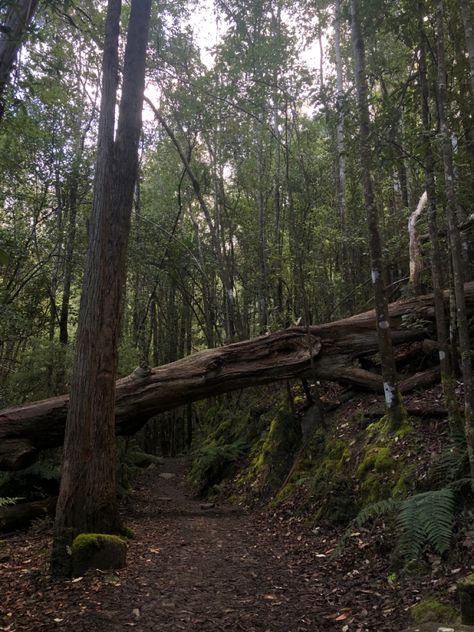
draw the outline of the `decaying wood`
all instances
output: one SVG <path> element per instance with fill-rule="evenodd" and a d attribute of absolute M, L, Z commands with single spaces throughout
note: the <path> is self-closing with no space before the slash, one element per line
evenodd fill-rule
<path fill-rule="evenodd" d="M 423 266 L 423 260 L 421 243 L 417 228 L 417 222 L 427 206 L 428 200 L 427 192 L 424 191 L 415 210 L 410 216 L 408 223 L 409 242 L 410 282 L 416 294 L 420 294 L 421 282 Z"/>
<path fill-rule="evenodd" d="M 222 393 L 266 383 L 305 376 L 336 381 L 376 391 L 382 390 L 381 376 L 353 365 L 357 359 L 374 354 L 378 349 L 374 311 L 369 311 L 346 319 L 305 329 L 299 327 L 291 328 L 251 340 L 197 353 L 167 365 L 144 371 L 139 369 L 117 383 L 116 411 L 116 430 L 118 435 L 131 435 L 143 426 L 152 416 L 187 403 Z M 62 445 L 68 397 L 60 396 L 0 411 L 0 469 L 7 470 L 21 469 L 33 461 L 40 450 Z M 433 296 L 427 295 L 389 305 L 394 344 L 430 338 L 434 330 L 433 321 L 434 315 Z M 467 308 L 470 313 L 474 313 L 474 282 L 466 285 Z M 427 374 L 413 378 L 415 385 L 422 385 Z"/>

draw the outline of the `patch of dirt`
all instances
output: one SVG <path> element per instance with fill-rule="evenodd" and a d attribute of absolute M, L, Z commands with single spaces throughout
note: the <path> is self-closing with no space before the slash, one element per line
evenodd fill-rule
<path fill-rule="evenodd" d="M 70 630 L 77 632 L 108 632 L 134 629 L 138 632 L 185 631 L 301 632 L 326 630 L 383 632 L 402 629 L 408 621 L 408 609 L 425 591 L 448 593 L 462 569 L 446 570 L 397 583 L 389 580 L 388 556 L 377 550 L 377 534 L 366 531 L 354 535 L 345 555 L 336 559 L 330 558 L 339 534 L 309 527 L 302 518 L 296 518 L 289 507 L 275 512 L 249 513 L 231 506 L 207 504 L 194 497 L 185 480 L 186 462 L 179 459 L 168 459 L 160 468 L 150 467 L 127 502 L 126 523 L 137 536 L 130 542 L 127 568 L 113 573 L 96 572 L 74 580 L 55 582 L 48 577 L 48 561 L 51 542 L 50 534 L 18 534 L 5 538 L 0 546 L 0 630 L 11 632 L 44 632 Z"/>

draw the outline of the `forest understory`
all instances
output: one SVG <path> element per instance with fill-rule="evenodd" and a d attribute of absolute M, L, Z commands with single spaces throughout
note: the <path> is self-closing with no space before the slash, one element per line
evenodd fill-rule
<path fill-rule="evenodd" d="M 12 632 L 74 629 L 79 631 L 146 630 L 230 630 L 284 632 L 331 630 L 380 632 L 407 628 L 414 618 L 429 625 L 454 623 L 458 616 L 456 582 L 474 570 L 474 539 L 467 526 L 470 514 L 457 514 L 448 556 L 436 554 L 429 542 L 423 542 L 416 561 L 408 564 L 395 559 L 396 524 L 388 514 L 360 526 L 350 525 L 346 544 L 337 555 L 354 502 L 367 505 L 379 499 L 434 486 L 431 474 L 449 442 L 449 430 L 442 414 L 441 387 L 437 386 L 406 396 L 406 408 L 418 412 L 399 436 L 387 443 L 377 430 L 378 437 L 360 442 L 361 428 L 377 428 L 377 413 L 383 404 L 381 396 L 355 394 L 326 416 L 330 426 L 324 446 L 318 429 L 310 442 L 304 419 L 309 414 L 302 397 L 294 397 L 296 423 L 306 433 L 291 444 L 292 427 L 284 389 L 262 387 L 201 405 L 197 411 L 204 440 L 191 456 L 144 460 L 145 469 L 134 469 L 133 490 L 122 499 L 122 517 L 135 536 L 128 543 L 127 568 L 115 571 L 93 571 L 60 583 L 49 576 L 51 521 L 46 517 L 37 519 L 26 534 L 20 531 L 0 537 L 1 630 Z M 344 388 L 324 385 L 323 401 L 343 401 Z M 132 471 L 131 458 L 122 460 L 122 483 Z M 285 419 L 285 427 L 278 427 L 277 418 Z M 133 441 L 134 462 L 139 451 Z M 244 415 L 254 413 L 253 424 Z M 282 459 L 282 447 L 291 458 Z M 412 608 L 421 602 L 418 616 Z M 380 459 L 370 462 L 371 453 Z"/>
<path fill-rule="evenodd" d="M 219 630 L 380 632 L 407 629 L 427 632 L 474 623 L 474 265 L 474 117 L 474 6 L 471 0 L 200 0 L 0 1 L 0 632 L 67 630 Z"/>

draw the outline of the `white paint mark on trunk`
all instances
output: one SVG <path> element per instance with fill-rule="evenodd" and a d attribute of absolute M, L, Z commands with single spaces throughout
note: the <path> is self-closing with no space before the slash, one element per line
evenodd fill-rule
<path fill-rule="evenodd" d="M 388 408 L 392 408 L 394 406 L 395 400 L 395 388 L 389 384 L 385 382 L 384 381 L 383 388 L 384 386 L 384 391 L 385 401 Z"/>

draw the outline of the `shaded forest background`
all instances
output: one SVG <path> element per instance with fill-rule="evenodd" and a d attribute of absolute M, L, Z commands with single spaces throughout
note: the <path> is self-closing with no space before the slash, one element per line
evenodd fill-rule
<path fill-rule="evenodd" d="M 470 336 L 472 257 L 474 133 L 474 61 L 473 6 L 466 0 L 341 1 L 215 1 L 205 14 L 215 41 L 203 51 L 203 18 L 197 19 L 199 6 L 177 0 L 153 3 L 146 73 L 145 120 L 139 143 L 139 176 L 134 186 L 134 158 L 103 124 L 103 111 L 113 112 L 117 94 L 107 102 L 104 86 L 114 82 L 114 65 L 102 61 L 104 24 L 122 28 L 116 59 L 126 58 L 130 40 L 144 51 L 146 42 L 123 35 L 136 16 L 147 24 L 148 8 L 135 1 L 130 4 L 45 1 L 28 5 L 34 9 L 11 73 L 0 79 L 0 409 L 68 392 L 84 277 L 94 272 L 87 242 L 98 243 L 97 216 L 121 217 L 108 231 L 108 243 L 118 243 L 125 185 L 134 195 L 125 292 L 121 295 L 120 271 L 107 270 L 110 320 L 96 330 L 110 336 L 108 430 L 113 445 L 114 330 L 122 303 L 118 376 L 132 375 L 120 387 L 126 396 L 161 381 L 156 368 L 205 349 L 224 348 L 196 356 L 178 367 L 196 365 L 197 386 L 216 377 L 216 390 L 205 404 L 188 404 L 157 416 L 135 440 L 118 439 L 118 466 L 111 448 L 109 495 L 126 494 L 140 466 L 156 462 L 156 456 L 192 452 L 191 480 L 202 495 L 227 494 L 242 503 L 269 501 L 284 511 L 308 510 L 315 522 L 334 527 L 361 525 L 386 513 L 399 518 L 383 527 L 401 534 L 391 558 L 392 568 L 403 569 L 430 547 L 444 562 L 452 550 L 469 570 L 461 538 L 469 514 L 455 511 L 471 505 L 474 464 L 474 398 Z M 218 396 L 223 363 L 245 346 L 224 346 L 263 335 L 244 349 L 266 348 L 276 340 L 275 351 L 314 365 L 312 378 Z M 14 505 L 19 493 L 48 506 L 59 485 L 59 451 L 51 451 L 20 474 L 0 474 L 0 501 L 9 517 L 28 508 Z M 89 383 L 99 382 L 101 363 L 82 373 L 81 354 L 92 346 L 86 335 L 77 346 L 74 397 L 89 407 Z M 21 408 L 1 418 L 7 435 L 24 423 L 26 443 L 16 442 L 16 468 L 29 455 L 38 456 L 26 415 Z M 416 314 L 395 305 L 391 321 L 398 345 L 393 359 L 387 303 L 428 293 L 434 295 L 409 304 L 422 306 Z M 321 347 L 332 362 L 331 384 L 318 382 L 314 361 Z M 358 396 L 356 386 L 381 391 L 382 380 L 388 409 L 397 408 L 396 416 L 385 418 L 381 396 Z M 376 307 L 376 317 L 363 315 L 333 329 L 313 327 Z M 8 18 L 25 3 L 12 0 L 0 6 L 0 22 L 8 35 Z M 338 384 L 338 368 L 358 374 L 348 391 Z M 399 407 L 397 384 L 407 392 L 421 384 L 419 370 L 429 390 L 411 393 Z M 86 492 L 98 506 L 86 531 L 104 514 L 99 493 Z M 124 95 L 132 73 L 125 61 L 118 77 Z M 56 447 L 61 428 L 51 417 L 49 429 Z M 123 98 L 118 109 L 117 139 L 126 113 Z M 98 405 L 93 432 L 104 427 Z M 88 424 L 76 410 L 79 432 Z M 143 424 L 138 403 L 134 429 Z M 99 199 L 109 185 L 114 196 Z M 252 362 L 244 352 L 242 372 Z M 373 353 L 376 330 L 380 353 Z M 286 343 L 293 335 L 306 343 Z M 107 133 L 112 151 L 104 151 Z M 427 428 L 418 420 L 428 414 Z"/>
<path fill-rule="evenodd" d="M 348 315 L 373 305 L 363 194 L 348 8 L 335 3 L 217 2 L 213 16 L 223 36 L 204 65 L 188 20 L 194 8 L 172 1 L 154 7 L 147 76 L 148 109 L 141 141 L 140 176 L 135 195 L 120 357 L 121 375 L 140 365 L 160 365 L 201 349 L 287 327 L 292 323 L 313 324 Z M 100 36 L 105 9 L 96 3 L 67 4 L 47 2 L 39 7 L 6 94 L 0 133 L 0 215 L 1 266 L 0 407 L 66 391 L 86 247 L 96 142 L 100 72 Z M 389 299 L 431 289 L 428 212 L 423 211 L 417 223 L 425 264 L 410 281 L 408 222 L 425 189 L 425 141 L 428 135 L 433 149 L 439 229 L 446 286 L 450 275 L 444 206 L 446 200 L 438 113 L 436 7 L 425 2 L 426 16 L 420 16 L 418 2 L 363 2 L 362 13 L 367 58 L 375 198 L 379 210 Z M 469 57 L 462 17 L 464 2 L 446 2 L 447 114 L 453 153 L 457 223 L 468 221 L 473 199 L 472 161 L 474 149 Z M 423 128 L 423 92 L 419 76 L 420 42 L 426 47 L 429 119 L 429 130 Z M 320 68 L 306 67 L 300 53 L 309 46 L 321 48 Z M 469 231 L 463 233 L 466 277 L 470 278 Z"/>

